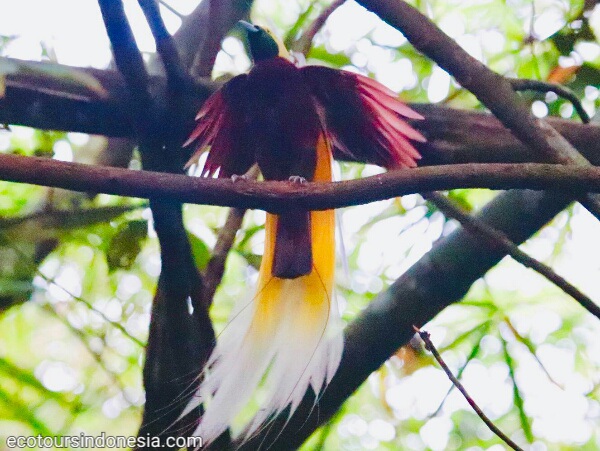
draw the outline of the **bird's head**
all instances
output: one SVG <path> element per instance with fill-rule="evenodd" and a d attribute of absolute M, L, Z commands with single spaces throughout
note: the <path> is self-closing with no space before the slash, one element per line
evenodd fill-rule
<path fill-rule="evenodd" d="M 243 20 L 238 22 L 238 23 L 246 33 L 250 54 L 254 62 L 274 58 L 278 56 L 288 58 L 289 55 L 282 42 L 276 37 L 272 31 L 265 27 L 252 24 Z"/>

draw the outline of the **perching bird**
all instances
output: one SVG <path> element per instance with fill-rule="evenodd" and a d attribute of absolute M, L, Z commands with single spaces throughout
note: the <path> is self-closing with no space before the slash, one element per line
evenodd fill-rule
<path fill-rule="evenodd" d="M 318 66 L 298 67 L 289 61 L 287 52 L 269 30 L 242 21 L 254 65 L 249 73 L 236 76 L 209 98 L 197 115 L 198 124 L 187 142 L 197 148 L 188 165 L 197 163 L 202 151 L 210 150 L 202 172 L 204 176 L 230 177 L 245 173 L 256 162 L 266 180 L 308 181 L 326 183 L 332 180 L 331 165 L 333 148 L 352 159 L 371 163 L 391 169 L 416 166 L 419 154 L 409 141 L 425 141 L 424 137 L 408 125 L 403 118 L 420 119 L 421 116 L 396 99 L 395 93 L 374 80 L 355 73 Z M 255 297 L 243 301 L 236 307 L 209 360 L 197 396 L 187 409 L 204 402 L 205 412 L 195 433 L 208 443 L 220 435 L 248 402 L 258 385 L 264 386 L 264 401 L 253 421 L 246 429 L 246 437 L 252 435 L 272 416 L 289 407 L 292 414 L 310 387 L 317 396 L 330 381 L 338 367 L 343 347 L 339 313 L 333 294 L 333 283 L 335 256 L 334 211 L 323 211 L 290 211 L 279 215 L 267 214 L 265 229 L 265 245 Z"/>

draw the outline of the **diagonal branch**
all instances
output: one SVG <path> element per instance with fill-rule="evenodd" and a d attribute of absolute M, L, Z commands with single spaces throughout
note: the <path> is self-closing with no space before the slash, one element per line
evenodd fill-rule
<path fill-rule="evenodd" d="M 309 52 L 315 35 L 319 32 L 333 12 L 347 0 L 334 0 L 331 4 L 324 9 L 319 15 L 292 45 L 290 49 L 299 52 L 306 56 Z"/>
<path fill-rule="evenodd" d="M 199 408 L 182 418 L 178 416 L 193 394 L 203 365 L 211 351 L 214 343 L 214 333 L 208 313 L 201 303 L 203 284 L 201 276 L 196 269 L 183 223 L 182 207 L 179 202 L 155 197 L 149 201 L 161 250 L 161 272 L 153 301 L 143 378 L 146 395 L 144 413 L 138 435 L 160 437 L 191 434 L 200 414 Z M 185 109 L 178 108 L 179 100 L 191 83 L 180 63 L 175 45 L 165 28 L 154 0 L 140 0 L 166 68 L 168 91 L 166 96 L 169 122 L 164 126 L 157 102 L 150 96 L 148 74 L 124 12 L 122 1 L 99 0 L 101 9 L 117 66 L 124 78 L 132 101 L 132 114 L 144 167 L 151 170 L 181 172 L 182 163 L 175 154 L 183 137 Z M 167 133 L 159 132 L 166 127 Z M 192 314 L 189 303 L 194 307 Z"/>
<path fill-rule="evenodd" d="M 219 232 L 217 240 L 211 257 L 204 272 L 205 289 L 203 295 L 204 304 L 209 307 L 213 301 L 214 295 L 224 275 L 226 259 L 234 243 L 237 232 L 241 228 L 246 211 L 245 209 L 235 208 L 230 208 L 226 221 L 224 225 Z M 259 176 L 259 171 L 258 165 L 254 165 L 244 176 L 254 181 Z"/>
<path fill-rule="evenodd" d="M 254 0 L 224 0 L 212 1 L 207 0 L 200 3 L 197 7 L 184 21 L 179 30 L 175 33 L 174 38 L 177 43 L 185 66 L 189 68 L 193 76 L 210 77 L 215 59 L 220 48 L 221 40 L 237 21 L 248 17 Z"/>
<path fill-rule="evenodd" d="M 149 82 L 149 76 L 145 67 L 142 55 L 138 48 L 130 26 L 125 13 L 122 1 L 106 0 L 98 0 L 107 33 L 112 46 L 115 62 L 129 89 L 134 109 L 133 116 L 139 128 L 141 126 L 144 113 L 150 106 L 151 102 L 148 90 Z"/>
<path fill-rule="evenodd" d="M 156 44 L 157 51 L 161 58 L 166 73 L 168 86 L 173 90 L 179 92 L 183 91 L 185 87 L 191 84 L 191 78 L 182 64 L 175 41 L 167 30 L 160 13 L 157 0 L 138 0 L 140 6 L 145 16 L 150 28 Z"/>
<path fill-rule="evenodd" d="M 533 117 L 528 107 L 517 95 L 508 79 L 492 71 L 465 51 L 436 25 L 418 10 L 404 1 L 374 0 L 358 0 L 359 3 L 402 32 L 415 48 L 434 60 L 438 65 L 452 75 L 463 87 L 471 92 L 508 128 L 524 143 L 552 162 L 566 164 L 585 166 L 591 164 L 570 143 L 545 121 Z M 581 201 L 593 214 L 600 218 L 600 197 L 587 196 Z"/>
<path fill-rule="evenodd" d="M 468 393 L 464 387 L 456 377 L 452 373 L 431 341 L 429 332 L 422 331 L 415 327 L 414 329 L 425 343 L 425 348 L 431 352 L 436 360 L 453 384 L 463 395 L 469 404 L 477 414 L 488 427 L 495 434 L 515 451 L 524 451 L 496 426 L 485 414 Z"/>
<path fill-rule="evenodd" d="M 433 192 L 422 194 L 426 199 L 430 201 L 441 211 L 447 216 L 455 219 L 460 222 L 462 226 L 469 231 L 482 238 L 491 246 L 497 247 L 501 249 L 515 260 L 525 266 L 537 272 L 553 283 L 563 291 L 570 296 L 593 315 L 600 319 L 600 307 L 590 298 L 558 274 L 549 266 L 535 259 L 524 252 L 502 233 L 479 221 L 465 212 L 451 201 L 444 196 L 438 193 Z"/>

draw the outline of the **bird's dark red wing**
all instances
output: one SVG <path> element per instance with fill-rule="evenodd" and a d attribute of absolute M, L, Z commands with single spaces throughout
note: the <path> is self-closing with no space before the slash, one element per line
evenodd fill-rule
<path fill-rule="evenodd" d="M 407 123 L 405 118 L 422 119 L 420 115 L 398 100 L 395 93 L 376 81 L 355 73 L 318 66 L 305 66 L 301 70 L 305 81 L 309 87 L 318 105 L 319 113 L 323 121 L 328 135 L 336 149 L 351 158 L 389 168 L 406 167 L 414 167 L 420 155 L 410 141 L 425 141 L 424 137 Z"/>
<path fill-rule="evenodd" d="M 196 117 L 198 124 L 184 145 L 194 145 L 196 150 L 189 162 L 188 166 L 197 162 L 203 151 L 210 150 L 201 175 L 209 177 L 218 172 L 218 177 L 229 177 L 234 174 L 240 175 L 245 173 L 254 163 L 254 153 L 245 147 L 246 138 L 244 127 L 246 113 L 248 106 L 248 92 L 246 88 L 247 78 L 246 73 L 233 78 L 207 100 Z"/>

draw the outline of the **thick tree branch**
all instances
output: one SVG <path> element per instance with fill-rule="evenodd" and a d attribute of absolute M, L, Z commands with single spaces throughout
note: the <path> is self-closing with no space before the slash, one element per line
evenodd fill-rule
<path fill-rule="evenodd" d="M 76 68 L 49 63 L 36 63 L 4 58 L 0 58 L 0 70 L 6 66 L 16 68 L 5 75 L 6 90 L 4 98 L 0 98 L 0 122 L 45 129 L 75 131 L 121 137 L 133 137 L 133 129 L 127 103 L 128 93 L 123 79 L 119 72 Z M 412 125 L 428 137 L 428 142 L 418 146 L 424 156 L 421 165 L 475 162 L 508 162 L 543 161 L 543 157 L 520 142 L 490 114 L 479 112 L 453 109 L 438 105 L 414 104 L 410 106 L 425 116 L 425 120 L 415 121 Z M 548 122 L 554 127 L 595 164 L 600 164 L 600 125 L 586 126 L 570 120 L 549 118 Z M 192 93 L 186 95 L 186 100 L 180 107 L 186 109 L 185 116 L 192 119 L 202 103 L 211 91 L 199 84 Z M 165 77 L 150 77 L 150 91 L 157 104 L 166 105 L 168 100 Z M 155 133 L 165 133 L 169 131 L 162 127 Z"/>
<path fill-rule="evenodd" d="M 456 109 L 437 105 L 421 104 L 412 104 L 411 107 L 425 116 L 425 120 L 413 122 L 411 125 L 426 135 L 428 142 L 418 147 L 424 157 L 418 165 L 431 165 L 476 162 L 544 162 L 544 156 L 524 145 L 493 116 L 488 113 Z M 556 118 L 548 118 L 547 121 L 563 135 L 594 164 L 600 164 L 600 135 L 594 125 L 585 125 L 572 120 L 567 121 Z"/>
<path fill-rule="evenodd" d="M 184 65 L 189 68 L 194 76 L 209 77 L 211 73 L 217 53 L 220 49 L 221 40 L 236 22 L 240 19 L 247 18 L 254 0 L 219 0 L 218 2 L 204 1 L 185 19 L 179 30 L 175 33 L 174 38 L 177 43 Z M 211 8 L 211 3 L 216 4 L 218 12 Z"/>
<path fill-rule="evenodd" d="M 167 436 L 191 434 L 202 411 L 198 408 L 181 419 L 179 415 L 195 391 L 199 374 L 214 345 L 214 333 L 208 313 L 202 302 L 203 281 L 195 266 L 183 222 L 181 203 L 155 197 L 149 200 L 161 249 L 161 271 L 153 303 L 143 376 L 146 398 L 144 413 L 139 432 L 140 436 Z M 131 99 L 131 112 L 144 167 L 155 171 L 180 172 L 183 162 L 176 156 L 184 137 L 187 111 L 179 106 L 192 85 L 186 70 L 181 66 L 176 48 L 163 23 L 155 0 L 139 0 L 148 21 L 167 73 L 166 105 L 162 111 L 150 94 L 148 74 L 124 12 L 122 0 L 113 1 L 99 0 L 100 5 L 116 63 L 126 83 Z"/>
<path fill-rule="evenodd" d="M 122 77 L 118 72 L 93 69 L 81 69 L 50 63 L 37 63 L 5 58 L 0 58 L 0 68 L 11 67 L 17 68 L 4 75 L 5 90 L 4 95 L 0 100 L 0 122 L 30 126 L 36 128 L 88 132 L 113 136 L 133 136 L 132 124 L 127 112 L 127 91 Z M 81 79 L 86 81 L 82 83 L 77 81 Z"/>
<path fill-rule="evenodd" d="M 155 226 L 161 247 L 161 272 L 152 305 L 151 320 L 143 374 L 146 393 L 146 402 L 139 436 L 189 436 L 193 431 L 201 412 L 198 408 L 183 419 L 178 418 L 194 393 L 203 367 L 214 346 L 215 338 L 208 311 L 202 304 L 203 282 L 195 266 L 184 226 L 180 203 L 154 199 L 151 203 Z M 190 304 L 195 307 L 192 315 L 189 310 Z"/>
<path fill-rule="evenodd" d="M 260 209 L 276 213 L 292 209 L 319 210 L 357 205 L 410 193 L 465 188 L 509 189 L 514 188 L 545 189 L 573 193 L 600 192 L 600 167 L 571 167 L 536 163 L 516 164 L 472 164 L 417 168 L 409 170 L 400 170 L 356 180 L 330 183 L 313 183 L 299 184 L 271 181 L 259 182 L 218 179 L 193 178 L 184 175 L 110 168 L 63 162 L 44 158 L 0 154 L 0 179 L 11 181 L 57 187 L 78 191 L 91 191 L 126 196 L 146 198 L 163 198 L 181 202 Z"/>
<path fill-rule="evenodd" d="M 145 129 L 144 112 L 147 112 L 151 104 L 149 92 L 149 77 L 140 51 L 137 45 L 125 13 L 122 1 L 106 0 L 98 0 L 107 33 L 111 43 L 114 58 L 117 66 L 127 85 L 133 108 L 133 119 L 137 125 L 140 133 L 145 134 Z"/>
<path fill-rule="evenodd" d="M 160 14 L 158 3 L 154 0 L 137 0 L 145 16 L 155 41 L 157 50 L 165 70 L 168 85 L 172 91 L 180 92 L 185 90 L 187 85 L 190 85 L 192 80 L 182 63 L 174 40 L 167 30 Z"/>

